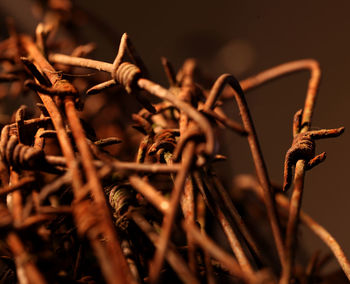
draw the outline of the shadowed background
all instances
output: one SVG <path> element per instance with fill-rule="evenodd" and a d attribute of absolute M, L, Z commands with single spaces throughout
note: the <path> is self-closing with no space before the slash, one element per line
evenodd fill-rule
<path fill-rule="evenodd" d="M 333 1 L 332 5 L 327 1 L 223 1 L 132 1 L 83 0 L 75 2 L 106 25 L 105 32 L 97 29 L 88 22 L 81 26 L 80 42 L 97 41 L 97 50 L 94 54 L 96 58 L 113 61 L 122 32 L 128 32 L 133 42 L 149 69 L 153 80 L 167 86 L 160 62 L 160 56 L 165 56 L 172 62 L 177 70 L 188 56 L 196 58 L 202 71 L 216 79 L 223 72 L 230 72 L 240 80 L 276 65 L 298 59 L 313 58 L 319 61 L 324 72 L 313 120 L 313 129 L 326 128 L 349 127 L 350 87 L 349 79 L 350 51 L 350 18 L 348 14 L 350 7 L 350 1 Z M 306 174 L 303 209 L 328 229 L 344 248 L 346 254 L 350 256 L 350 230 L 347 225 L 347 218 L 350 214 L 349 198 L 350 150 L 348 146 L 350 138 L 349 129 L 338 139 L 321 140 L 317 142 L 317 153 L 327 151 L 327 160 Z M 247 94 L 247 99 L 272 181 L 282 183 L 283 165 L 285 153 L 290 146 L 292 138 L 292 119 L 295 112 L 303 107 L 309 75 L 307 71 L 303 71 L 274 81 Z M 222 153 L 228 155 L 230 163 L 226 162 L 224 175 L 228 177 L 240 173 L 253 173 L 254 169 L 246 139 L 226 131 L 220 145 Z M 30 11 L 30 1 L 10 0 L 1 0 L 0 5 L 0 17 L 12 16 L 21 30 L 32 34 L 37 23 L 33 18 Z M 320 241 L 307 231 L 303 229 L 302 234 L 311 250 L 320 247 L 324 248 Z M 232 114 L 237 111 L 234 105 L 229 101 L 225 111 Z M 6 34 L 3 21 L 0 28 L 3 35 Z"/>

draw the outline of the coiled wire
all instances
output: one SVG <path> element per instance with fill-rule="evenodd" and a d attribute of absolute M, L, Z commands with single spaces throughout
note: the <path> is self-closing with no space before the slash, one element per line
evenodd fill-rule
<path fill-rule="evenodd" d="M 10 131 L 10 127 L 8 125 L 3 128 L 1 133 L 0 148 L 0 155 L 3 162 L 8 166 L 12 166 L 16 169 L 27 169 L 31 168 L 36 161 L 44 156 L 44 152 L 40 149 L 35 148 L 30 146 L 19 143 L 17 135 L 9 135 Z"/>
<path fill-rule="evenodd" d="M 141 76 L 141 70 L 135 65 L 131 63 L 127 62 L 122 62 L 115 71 L 114 74 L 114 79 L 122 85 L 124 86 L 128 93 L 131 93 L 132 87 Z"/>

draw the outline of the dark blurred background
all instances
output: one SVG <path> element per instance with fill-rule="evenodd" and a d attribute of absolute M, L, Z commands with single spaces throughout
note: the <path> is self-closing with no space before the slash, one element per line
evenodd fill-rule
<path fill-rule="evenodd" d="M 80 40 L 98 42 L 96 58 L 112 61 L 115 55 L 120 36 L 124 32 L 128 32 L 150 71 L 153 80 L 167 86 L 160 62 L 160 56 L 166 56 L 178 69 L 186 58 L 192 57 L 196 58 L 203 72 L 215 78 L 225 71 L 231 73 L 239 79 L 243 79 L 275 65 L 298 59 L 313 58 L 320 62 L 323 73 L 323 77 L 313 121 L 313 129 L 342 127 L 349 127 L 350 87 L 349 72 L 350 60 L 350 1 L 280 1 L 276 0 L 266 1 L 219 0 L 215 1 L 133 1 L 81 0 L 74 2 L 104 24 L 105 33 L 88 22 L 81 26 Z M 344 248 L 346 255 L 350 255 L 350 233 L 347 218 L 350 214 L 350 192 L 349 183 L 350 167 L 348 163 L 350 159 L 350 128 L 340 138 L 321 141 L 317 142 L 317 152 L 327 151 L 327 161 L 308 172 L 306 177 L 303 209 L 328 229 Z M 282 183 L 283 164 L 285 153 L 291 144 L 292 120 L 294 113 L 303 106 L 309 75 L 305 70 L 274 81 L 247 94 L 247 99 L 256 127 L 271 178 L 275 182 Z M 253 173 L 254 170 L 246 140 L 226 131 L 221 142 L 221 152 L 228 155 L 230 164 L 225 176 L 241 173 Z M 31 15 L 31 1 L 17 0 L 0 0 L 0 15 L 3 20 L 5 16 L 13 16 L 20 30 L 33 34 L 37 22 Z M 320 247 L 325 249 L 321 242 L 307 230 L 303 230 L 301 234 L 310 250 Z M 226 110 L 233 112 L 234 104 L 229 102 Z M 1 28 L 5 34 L 5 26 L 2 21 Z"/>

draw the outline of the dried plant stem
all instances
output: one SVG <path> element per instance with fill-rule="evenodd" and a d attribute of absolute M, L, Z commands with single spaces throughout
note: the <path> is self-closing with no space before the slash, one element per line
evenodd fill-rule
<path fill-rule="evenodd" d="M 105 222 L 105 226 L 107 238 L 108 252 L 103 249 L 99 241 L 92 238 L 90 240 L 97 256 L 103 265 L 101 265 L 102 270 L 105 274 L 106 279 L 110 283 L 130 283 L 130 275 L 127 274 L 128 269 L 126 261 L 122 254 L 109 214 L 107 207 L 102 205 L 106 202 L 101 200 L 98 196 L 96 202 L 101 208 L 104 213 L 104 218 L 100 221 Z M 75 197 L 78 201 L 82 196 L 80 189 L 82 185 L 81 177 L 75 160 L 74 153 L 67 134 L 64 125 L 61 115 L 51 97 L 43 94 L 38 93 L 49 113 L 53 122 L 64 156 L 66 157 L 67 165 L 71 172 L 72 176 L 72 181 Z M 29 37 L 22 37 L 22 43 L 27 52 L 36 63 L 46 74 L 53 86 L 60 79 L 56 72 L 43 56 Z M 85 154 L 86 148 L 81 144 L 86 143 L 86 139 L 81 127 L 80 122 L 75 112 L 72 108 L 75 108 L 71 98 L 66 98 L 65 103 L 68 112 L 67 114 L 73 122 L 70 126 L 75 129 L 73 134 L 77 140 L 79 150 Z M 95 192 L 101 190 L 101 187 L 90 181 L 90 189 Z M 94 175 L 87 178 L 94 179 Z M 91 168 L 85 164 L 85 167 Z M 89 164 L 89 161 L 84 162 Z"/>
<path fill-rule="evenodd" d="M 205 104 L 205 108 L 213 108 L 216 101 L 219 97 L 225 85 L 228 84 L 232 87 L 234 93 L 234 97 L 238 105 L 243 124 L 248 134 L 247 138 L 254 161 L 255 168 L 259 181 L 262 185 L 264 196 L 264 202 L 267 209 L 268 216 L 281 264 L 284 266 L 285 260 L 285 255 L 283 242 L 275 205 L 271 191 L 271 186 L 266 167 L 257 137 L 254 126 L 243 92 L 240 87 L 238 82 L 232 75 L 224 74 L 219 77 L 214 84 Z"/>

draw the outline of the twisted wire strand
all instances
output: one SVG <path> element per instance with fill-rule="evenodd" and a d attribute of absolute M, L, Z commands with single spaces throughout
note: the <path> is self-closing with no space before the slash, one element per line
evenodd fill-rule
<path fill-rule="evenodd" d="M 113 75 L 114 79 L 122 85 L 124 86 L 128 93 L 131 93 L 131 91 L 137 80 L 137 79 L 141 77 L 141 70 L 135 65 L 131 63 L 127 62 L 123 62 L 114 70 Z"/>

